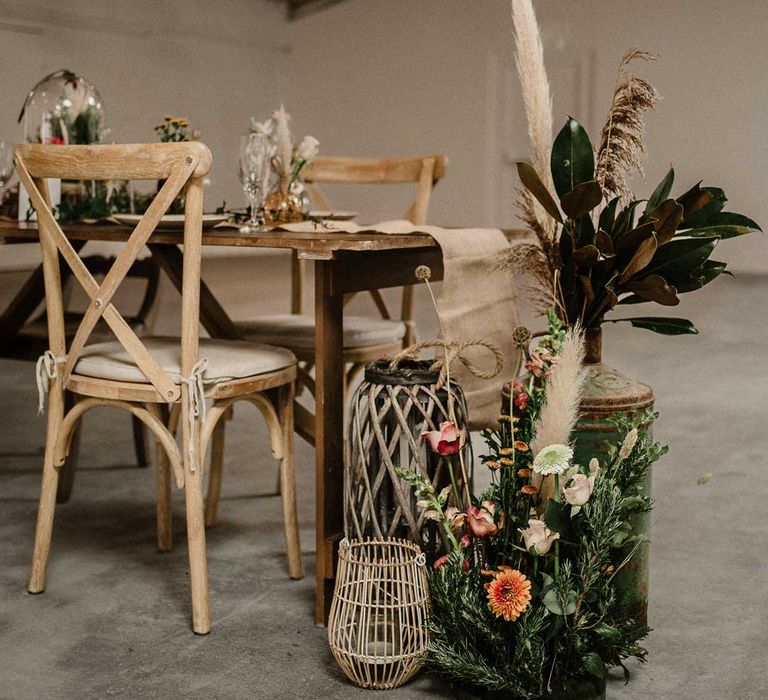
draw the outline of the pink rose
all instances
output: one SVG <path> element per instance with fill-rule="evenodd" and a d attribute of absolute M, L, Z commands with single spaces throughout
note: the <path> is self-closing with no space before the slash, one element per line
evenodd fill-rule
<path fill-rule="evenodd" d="M 468 526 L 471 532 L 477 537 L 482 537 L 495 534 L 503 525 L 503 513 L 498 526 L 495 521 L 495 502 L 485 500 L 480 507 L 471 507 L 466 510 L 467 520 Z"/>
<path fill-rule="evenodd" d="M 432 450 L 444 456 L 451 456 L 457 454 L 465 441 L 465 431 L 457 429 L 455 425 L 450 421 L 446 421 L 441 423 L 438 430 L 428 431 L 421 432 L 420 439 L 427 440 Z"/>

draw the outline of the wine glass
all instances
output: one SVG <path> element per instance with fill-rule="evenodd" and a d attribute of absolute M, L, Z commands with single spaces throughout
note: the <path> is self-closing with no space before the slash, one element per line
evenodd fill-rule
<path fill-rule="evenodd" d="M 0 141 L 0 203 L 3 199 L 3 194 L 5 187 L 10 180 L 13 174 L 13 145 L 7 142 Z"/>
<path fill-rule="evenodd" d="M 241 137 L 239 164 L 240 180 L 250 205 L 250 219 L 240 228 L 240 232 L 247 233 L 262 230 L 264 226 L 263 210 L 270 170 L 270 144 L 267 135 L 256 133 L 252 133 Z"/>

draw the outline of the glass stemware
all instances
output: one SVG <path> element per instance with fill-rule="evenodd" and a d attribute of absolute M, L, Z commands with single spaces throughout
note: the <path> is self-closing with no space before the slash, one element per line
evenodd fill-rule
<path fill-rule="evenodd" d="M 13 175 L 13 144 L 4 141 L 0 141 L 0 202 L 2 202 L 4 190 Z"/>
<path fill-rule="evenodd" d="M 250 219 L 240 228 L 240 232 L 248 233 L 264 229 L 264 201 L 266 196 L 270 171 L 271 147 L 267 135 L 256 133 L 252 133 L 241 137 L 239 165 L 240 180 L 250 205 Z"/>

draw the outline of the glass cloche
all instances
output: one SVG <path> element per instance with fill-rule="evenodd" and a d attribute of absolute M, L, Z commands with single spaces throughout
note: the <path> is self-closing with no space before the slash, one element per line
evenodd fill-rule
<path fill-rule="evenodd" d="M 68 70 L 58 70 L 44 78 L 34 86 L 27 96 L 18 120 L 23 126 L 25 142 L 32 143 L 61 144 L 83 144 L 100 143 L 104 130 L 104 113 L 102 99 L 94 84 Z"/>

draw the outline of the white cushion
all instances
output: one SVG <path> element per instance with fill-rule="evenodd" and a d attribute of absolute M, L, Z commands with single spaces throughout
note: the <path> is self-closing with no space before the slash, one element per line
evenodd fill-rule
<path fill-rule="evenodd" d="M 199 342 L 199 358 L 207 358 L 208 364 L 202 380 L 207 384 L 215 384 L 235 379 L 265 374 L 292 366 L 297 362 L 293 353 L 286 349 L 248 341 L 211 339 L 201 338 Z M 147 379 L 127 352 L 117 340 L 86 346 L 74 369 L 75 374 L 124 382 L 147 383 Z M 143 342 L 154 358 L 176 383 L 180 381 L 180 359 L 181 343 L 178 337 L 157 337 L 142 337 Z"/>
<path fill-rule="evenodd" d="M 237 323 L 238 329 L 244 337 L 266 343 L 272 343 L 298 349 L 313 349 L 315 339 L 315 324 L 312 316 L 293 314 L 281 314 L 260 317 Z M 360 348 L 398 342 L 405 336 L 406 326 L 404 322 L 355 316 L 344 316 L 343 348 L 347 349 Z"/>

